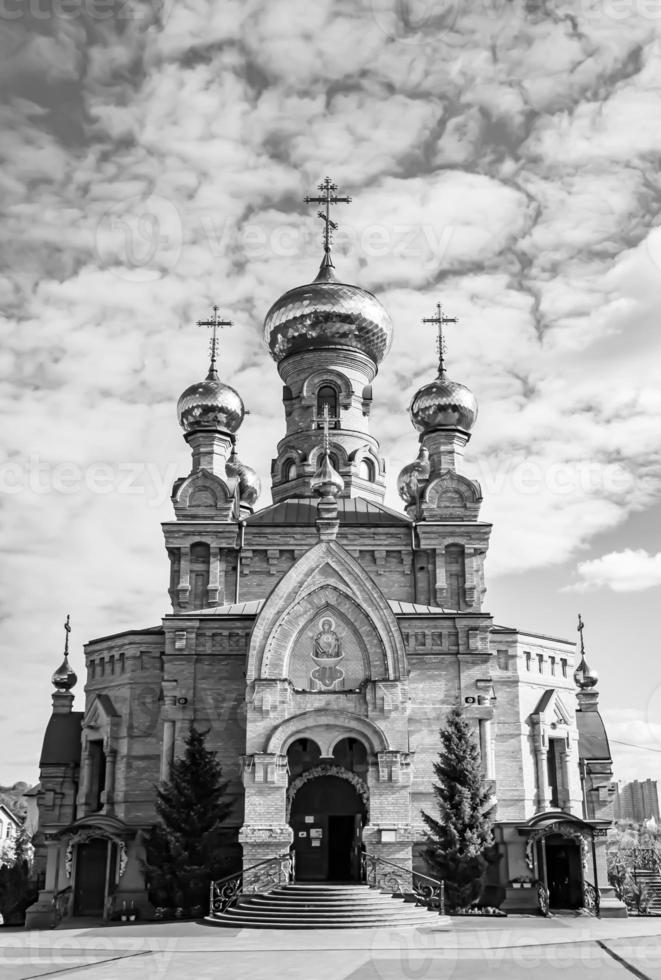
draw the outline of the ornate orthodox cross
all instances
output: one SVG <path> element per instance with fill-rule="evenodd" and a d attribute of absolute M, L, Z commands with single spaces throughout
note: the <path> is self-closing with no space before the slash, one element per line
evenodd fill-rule
<path fill-rule="evenodd" d="M 583 637 L 584 623 L 581 615 L 579 612 L 578 617 L 578 623 L 577 630 L 579 633 L 580 639 L 580 643 L 581 655 L 584 656 L 584 642 Z"/>
<path fill-rule="evenodd" d="M 332 242 L 332 235 L 339 225 L 330 218 L 330 207 L 335 204 L 342 203 L 351 203 L 352 198 L 348 196 L 339 196 L 334 193 L 338 189 L 336 184 L 331 182 L 330 177 L 325 177 L 324 181 L 318 185 L 318 189 L 323 192 L 323 196 L 306 196 L 304 199 L 305 204 L 314 203 L 325 205 L 325 211 L 320 210 L 317 213 L 324 223 L 324 228 L 323 241 L 325 254 L 329 258 Z"/>
<path fill-rule="evenodd" d="M 323 453 L 328 456 L 330 449 L 330 438 L 329 434 L 330 430 L 330 423 L 339 422 L 340 418 L 331 417 L 328 405 L 324 404 L 323 410 L 321 418 L 315 415 L 312 421 L 312 427 L 317 428 L 321 422 L 323 429 Z"/>
<path fill-rule="evenodd" d="M 422 319 L 422 324 L 435 324 L 438 330 L 437 343 L 438 357 L 439 361 L 438 376 L 443 377 L 445 373 L 445 363 L 446 345 L 443 330 L 444 324 L 455 323 L 459 322 L 456 317 L 448 317 L 444 315 L 441 304 L 438 302 L 436 306 L 437 312 L 436 316 Z"/>
<path fill-rule="evenodd" d="M 70 618 L 70 614 L 67 614 L 66 621 L 64 625 L 65 635 L 65 646 L 64 653 L 65 657 L 68 656 L 69 648 L 69 635 L 71 631 Z"/>
<path fill-rule="evenodd" d="M 228 327 L 233 326 L 232 321 L 226 320 L 222 320 L 219 316 L 218 306 L 214 305 L 212 309 L 213 311 L 213 317 L 206 320 L 200 320 L 196 322 L 198 326 L 212 328 L 212 336 L 210 342 L 210 361 L 209 376 L 216 375 L 216 366 L 217 347 L 218 341 L 217 332 L 219 328 Z"/>

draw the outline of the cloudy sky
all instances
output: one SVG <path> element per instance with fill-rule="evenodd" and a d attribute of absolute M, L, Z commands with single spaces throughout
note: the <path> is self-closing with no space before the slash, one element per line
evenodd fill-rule
<path fill-rule="evenodd" d="M 0 463 L 1 602 L 4 692 L 0 721 L 0 782 L 35 778 L 42 732 L 50 712 L 50 675 L 61 657 L 64 615 L 71 611 L 73 663 L 82 676 L 82 642 L 123 628 L 156 625 L 167 608 L 167 567 L 159 523 L 171 516 L 169 493 L 173 479 L 188 472 L 188 452 L 174 416 L 178 394 L 206 370 L 206 338 L 194 324 L 215 301 L 236 325 L 223 337 L 221 375 L 239 389 L 250 411 L 240 433 L 239 452 L 262 473 L 267 505 L 270 457 L 284 430 L 280 381 L 261 341 L 262 316 L 282 290 L 312 279 L 320 257 L 318 221 L 301 200 L 328 172 L 355 202 L 342 210 L 335 262 L 341 277 L 375 291 L 394 316 L 396 339 L 374 387 L 373 428 L 390 463 L 389 504 L 399 506 L 393 487 L 398 469 L 416 455 L 416 439 L 405 409 L 415 388 L 433 375 L 433 339 L 420 323 L 439 299 L 460 321 L 448 337 L 450 374 L 473 387 L 481 406 L 468 457 L 485 493 L 484 517 L 494 521 L 487 605 L 498 623 L 573 638 L 581 611 L 590 658 L 601 674 L 601 705 L 610 726 L 618 778 L 661 777 L 661 660 L 655 614 L 661 597 L 661 366 L 658 313 L 661 296 L 661 0 L 316 0 L 115 0 L 5 1 L 0 12 L 2 165 L 0 409 L 3 436 Z"/>

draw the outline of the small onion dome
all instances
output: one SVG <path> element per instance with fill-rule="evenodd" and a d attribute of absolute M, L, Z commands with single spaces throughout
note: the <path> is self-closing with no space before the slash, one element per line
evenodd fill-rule
<path fill-rule="evenodd" d="M 578 688 L 582 690 L 589 690 L 595 687 L 598 682 L 598 673 L 589 666 L 583 655 L 574 673 L 574 680 Z"/>
<path fill-rule="evenodd" d="M 209 429 L 235 433 L 243 421 L 245 410 L 241 397 L 235 389 L 219 380 L 216 370 L 211 369 L 205 380 L 187 388 L 180 397 L 177 404 L 177 411 L 180 424 L 185 432 L 201 429 Z"/>
<path fill-rule="evenodd" d="M 445 428 L 458 428 L 470 432 L 479 412 L 475 396 L 465 385 L 449 380 L 443 372 L 437 379 L 421 388 L 412 399 L 409 411 L 415 430 L 424 433 Z"/>
<path fill-rule="evenodd" d="M 336 496 L 342 492 L 344 488 L 344 479 L 335 469 L 331 463 L 328 453 L 324 452 L 321 463 L 311 480 L 310 486 L 312 490 L 323 497 Z"/>
<path fill-rule="evenodd" d="M 54 687 L 61 692 L 67 692 L 71 690 L 77 682 L 77 675 L 73 670 L 66 655 L 65 655 L 62 663 L 52 676 L 51 680 Z"/>
<path fill-rule="evenodd" d="M 249 506 L 253 506 L 261 494 L 261 482 L 255 470 L 241 461 L 234 449 L 226 462 L 226 471 L 229 476 L 238 478 L 239 482 L 239 492 L 240 500 Z"/>
<path fill-rule="evenodd" d="M 421 485 L 427 481 L 430 473 L 429 452 L 426 447 L 421 446 L 417 459 L 403 468 L 398 476 L 397 485 L 400 496 L 408 505 L 418 501 Z"/>
<path fill-rule="evenodd" d="M 274 303 L 266 315 L 264 325 L 264 337 L 274 359 L 278 361 L 293 353 L 308 350 L 347 348 L 361 351 L 378 365 L 391 346 L 393 329 L 389 314 L 373 294 L 357 286 L 338 282 L 332 265 L 322 263 L 319 273 L 314 282 L 289 290 Z"/>

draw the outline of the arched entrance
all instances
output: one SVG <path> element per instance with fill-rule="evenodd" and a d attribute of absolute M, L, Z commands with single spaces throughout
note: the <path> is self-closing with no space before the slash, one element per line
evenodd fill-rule
<path fill-rule="evenodd" d="M 337 767 L 321 765 L 310 770 L 293 782 L 290 788 L 291 809 L 290 822 L 294 836 L 294 848 L 296 856 L 296 877 L 298 881 L 354 881 L 360 878 L 360 856 L 363 826 L 367 819 L 366 788 L 360 778 Z"/>

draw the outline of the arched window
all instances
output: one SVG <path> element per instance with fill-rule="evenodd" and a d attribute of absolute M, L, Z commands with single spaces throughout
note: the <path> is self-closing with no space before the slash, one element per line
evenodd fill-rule
<path fill-rule="evenodd" d="M 329 416 L 332 420 L 338 419 L 338 399 L 337 390 L 332 385 L 324 384 L 318 389 L 317 396 L 317 411 L 318 427 L 322 426 L 321 420 L 323 417 L 325 408 L 327 408 Z M 339 421 L 331 421 L 331 428 L 339 428 Z"/>
<path fill-rule="evenodd" d="M 296 478 L 297 474 L 296 460 L 290 459 L 283 464 L 282 477 L 284 482 L 288 482 Z"/>
<path fill-rule="evenodd" d="M 335 746 L 333 750 L 333 758 L 336 764 L 363 777 L 367 775 L 368 766 L 366 749 L 362 742 L 352 737 L 348 737 L 340 740 Z"/>
<path fill-rule="evenodd" d="M 336 454 L 331 452 L 329 454 L 329 460 L 332 466 L 335 470 L 339 472 L 340 463 Z"/>
<path fill-rule="evenodd" d="M 358 474 L 361 479 L 368 481 L 373 482 L 375 478 L 375 470 L 373 461 L 370 459 L 365 457 L 359 462 Z"/>
<path fill-rule="evenodd" d="M 299 738 L 290 745 L 287 751 L 287 757 L 290 781 L 295 778 L 303 772 L 317 765 L 321 756 L 320 748 L 314 740 L 306 738 Z"/>

